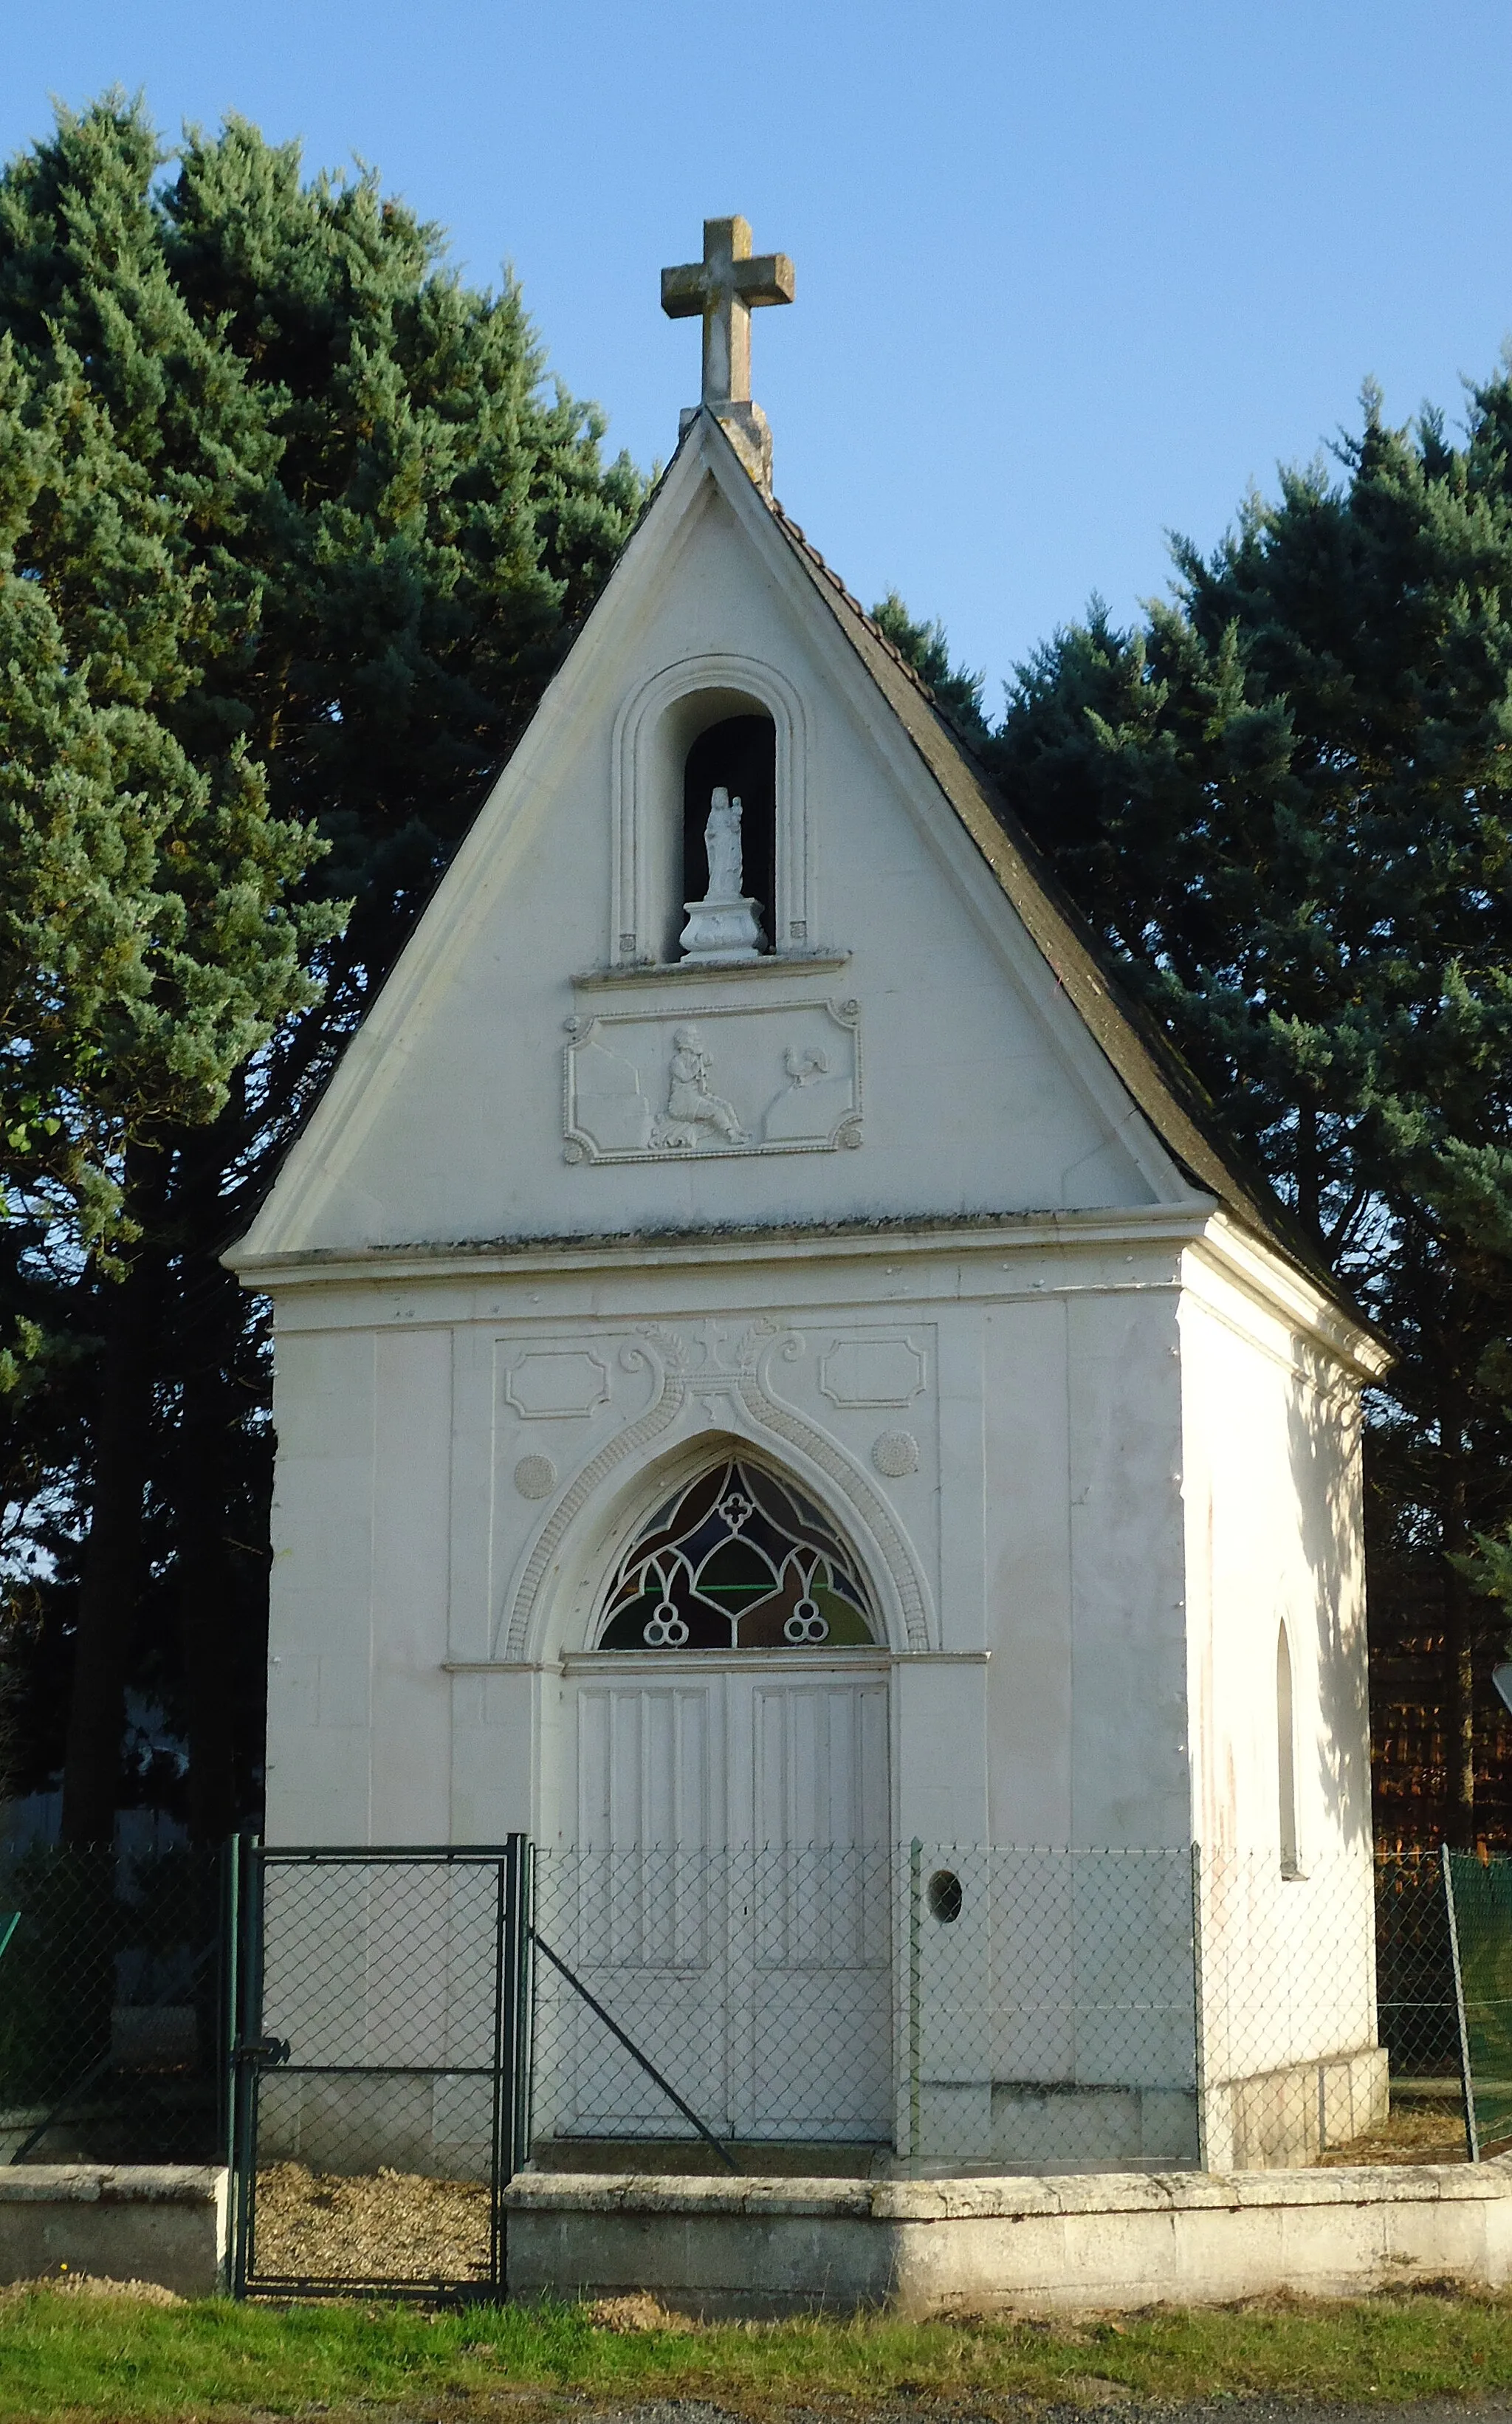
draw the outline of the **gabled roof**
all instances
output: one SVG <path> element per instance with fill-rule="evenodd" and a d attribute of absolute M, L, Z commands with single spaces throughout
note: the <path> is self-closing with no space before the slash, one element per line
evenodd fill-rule
<path fill-rule="evenodd" d="M 1148 1122 L 1189 1178 L 1321 1289 L 1356 1323 L 1368 1326 L 1262 1173 L 1248 1169 L 1205 1091 L 1153 1019 L 1122 988 L 1095 935 L 958 729 L 940 710 L 930 688 L 851 593 L 792 518 L 753 482 L 750 486 L 911 741 L 932 778 L 976 845 L 1090 1035 Z M 699 416 L 737 464 L 740 460 L 711 414 Z"/>
<path fill-rule="evenodd" d="M 1207 1095 L 1146 1013 L 1124 993 L 1092 933 L 957 729 L 938 709 L 929 689 L 772 498 L 757 485 L 712 413 L 692 416 L 623 554 L 422 919 L 350 1043 L 246 1236 L 226 1258 L 233 1267 L 258 1262 L 281 1222 L 274 1203 L 280 1195 L 292 1212 L 377 1074 L 387 1045 L 438 955 L 454 950 L 489 880 L 490 836 L 498 805 L 529 783 L 550 727 L 581 684 L 604 622 L 634 614 L 661 545 L 652 533 L 660 506 L 683 512 L 698 475 L 695 454 L 756 537 L 776 545 L 824 611 L 931 778 L 975 846 L 1090 1036 L 1154 1135 L 1191 1182 L 1337 1305 L 1353 1326 L 1367 1327 L 1263 1177 L 1246 1169 Z"/>

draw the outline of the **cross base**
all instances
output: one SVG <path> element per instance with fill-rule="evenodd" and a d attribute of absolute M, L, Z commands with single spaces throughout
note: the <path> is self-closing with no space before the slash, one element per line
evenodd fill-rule
<path fill-rule="evenodd" d="M 772 444 L 770 425 L 760 406 L 749 401 L 731 401 L 684 408 L 679 415 L 679 439 L 685 435 L 702 409 L 718 423 L 755 484 L 770 498 L 772 491 Z"/>

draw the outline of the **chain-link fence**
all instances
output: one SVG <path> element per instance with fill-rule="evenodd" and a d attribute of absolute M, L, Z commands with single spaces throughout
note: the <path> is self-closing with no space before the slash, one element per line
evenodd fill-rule
<path fill-rule="evenodd" d="M 224 2161 L 228 2144 L 227 2078 L 229 1934 L 226 1922 L 227 1860 L 220 1853 L 185 1848 L 134 1855 L 51 1846 L 0 1851 L 0 1911 L 15 1922 L 0 1959 L 0 2162 Z"/>
<path fill-rule="evenodd" d="M 899 1863 L 904 1923 L 899 2155 L 925 2167 L 1167 2168 L 1196 2163 L 1199 2149 L 1193 1859 L 1189 1852 L 915 1845 Z"/>
<path fill-rule="evenodd" d="M 1441 1874 L 1437 1860 L 1336 1856 L 1284 1870 L 1275 1853 L 942 1846 L 915 1843 L 894 1852 L 822 1849 L 556 1851 L 538 1858 L 532 2155 L 554 2168 L 624 2161 L 615 2147 L 637 2141 L 645 2161 L 701 2136 L 738 2168 L 767 2165 L 779 2145 L 940 2169 L 1244 2168 L 1312 2161 L 1380 2132 L 1393 2101 L 1436 2112 L 1452 2140 L 1458 2105 L 1457 2038 Z"/>
<path fill-rule="evenodd" d="M 829 1849 L 570 1851 L 541 1855 L 537 1864 L 533 2154 L 556 2166 L 595 2160 L 616 2140 L 676 2140 L 697 2129 L 740 2166 L 769 2160 L 773 2145 L 836 2147 L 932 2168 L 1196 2163 L 1199 2155 L 1194 1866 L 1191 1853 L 927 1846 L 916 1842 L 898 1852 Z"/>
<path fill-rule="evenodd" d="M 1468 2132 L 1472 2160 L 1512 2151 L 1512 1860 L 1450 1852 L 1442 1859 L 1448 1893 L 1449 1926 L 1456 1971 L 1459 2049 L 1468 2106 Z"/>
<path fill-rule="evenodd" d="M 1335 1858 L 1286 1875 L 1273 1854 L 938 1846 L 549 1852 L 538 1856 L 531 1932 L 528 1846 L 419 1852 L 242 1851 L 239 1867 L 197 1850 L 130 1856 L 37 1848 L 0 1858 L 0 1914 L 20 1914 L 0 1961 L 0 2161 L 215 2161 L 228 2147 L 234 1974 L 248 2277 L 257 2285 L 487 2283 L 501 2276 L 499 2187 L 510 2165 L 957 2170 L 1236 2167 L 1323 2160 L 1416 2109 L 1452 2134 L 1460 2106 L 1460 2046 L 1443 1867 L 1436 1856 Z M 1512 1995 L 1512 1895 L 1461 1948 L 1487 2095 L 1512 2094 L 1512 2029 L 1491 2040 Z M 227 1916 L 233 1874 L 242 1897 L 239 1934 Z"/>
<path fill-rule="evenodd" d="M 1441 1855 L 1437 1852 L 1395 1851 L 1377 1855 L 1376 1868 L 1377 2033 L 1389 2053 L 1393 2100 L 1442 2105 L 1459 2098 L 1460 2068 L 1453 1955 Z"/>
<path fill-rule="evenodd" d="M 1389 2055 L 1378 2037 L 1375 1863 L 1364 1850 L 1284 1868 L 1274 1854 L 1202 1854 L 1199 1912 L 1203 2150 L 1205 2167 L 1218 2171 L 1309 2162 L 1380 2130 L 1389 2114 Z"/>
<path fill-rule="evenodd" d="M 676 2139 L 701 2131 L 725 2145 L 786 2143 L 891 2145 L 895 2124 L 893 2049 L 897 2020 L 895 1864 L 887 1850 L 747 1848 L 728 1850 L 552 1851 L 536 1856 L 533 2146 L 538 2161 L 581 2160 L 595 2142 Z"/>

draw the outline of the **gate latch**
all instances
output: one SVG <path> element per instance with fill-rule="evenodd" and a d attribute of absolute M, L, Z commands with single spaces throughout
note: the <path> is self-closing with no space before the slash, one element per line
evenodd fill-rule
<path fill-rule="evenodd" d="M 291 2057 L 291 2041 L 271 2036 L 240 2042 L 234 2049 L 236 2060 L 262 2067 L 272 2067 L 288 2064 Z"/>

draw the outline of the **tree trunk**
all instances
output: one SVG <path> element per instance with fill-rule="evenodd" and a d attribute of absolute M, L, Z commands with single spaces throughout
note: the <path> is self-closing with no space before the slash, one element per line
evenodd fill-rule
<path fill-rule="evenodd" d="M 245 1819 L 250 1782 L 263 1752 L 261 1631 L 248 1594 L 247 1561 L 258 1559 L 259 1534 L 249 1509 L 248 1464 L 258 1462 L 241 1421 L 248 1404 L 247 1333 L 251 1301 L 217 1258 L 229 1229 L 223 1174 L 244 1139 L 245 1107 L 237 1085 L 226 1110 L 212 1127 L 183 1137 L 178 1156 L 174 1226 L 182 1252 L 178 1354 L 183 1396 L 174 1478 L 177 1613 L 187 1728 L 189 1824 L 196 1842 L 218 1842 Z"/>
<path fill-rule="evenodd" d="M 100 1282 L 104 1329 L 97 1405 L 92 1432 L 94 1483 L 89 1529 L 80 1580 L 63 1775 L 62 1836 L 70 1845 L 109 1844 L 113 1840 L 124 1722 L 124 1695 L 133 1623 L 144 1576 L 143 1519 L 150 1459 L 153 1376 L 152 1348 L 155 1258 L 140 1251 L 123 1280 Z M 129 1156 L 127 1184 L 132 1188 L 134 1156 Z"/>
<path fill-rule="evenodd" d="M 1297 1138 L 1297 1210 L 1300 1221 L 1321 1243 L 1323 1238 L 1321 1210 L 1322 1181 L 1318 1134 L 1318 1117 L 1315 1103 L 1304 1092 L 1298 1101 Z"/>
<path fill-rule="evenodd" d="M 218 1842 L 233 1829 L 238 1818 L 232 1629 L 236 1619 L 236 1598 L 227 1553 L 228 1435 L 233 1420 L 226 1376 L 217 1363 L 197 1360 L 216 1350 L 219 1335 L 196 1337 L 197 1363 L 183 1374 L 176 1493 L 177 1600 L 188 1739 L 188 1816 L 194 1841 Z"/>

